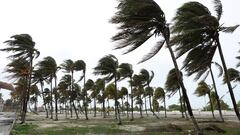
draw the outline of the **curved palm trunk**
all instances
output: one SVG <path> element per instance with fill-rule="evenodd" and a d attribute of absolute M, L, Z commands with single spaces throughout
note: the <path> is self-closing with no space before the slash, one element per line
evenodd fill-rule
<path fill-rule="evenodd" d="M 140 103 L 139 106 L 140 114 L 140 118 L 143 118 L 142 109 L 142 103 Z"/>
<path fill-rule="evenodd" d="M 107 112 L 109 117 L 110 113 L 110 107 L 109 98 L 107 99 L 108 105 L 108 111 Z"/>
<path fill-rule="evenodd" d="M 118 125 L 121 125 L 122 124 L 120 116 L 119 104 L 117 102 L 118 93 L 117 88 L 117 78 L 115 74 L 115 91 L 116 89 L 115 96 L 115 105 L 118 118 Z"/>
<path fill-rule="evenodd" d="M 44 107 L 46 114 L 46 118 L 48 118 L 48 112 L 46 104 L 45 97 L 43 90 L 43 83 L 41 81 L 40 84 L 42 95 L 44 106 Z"/>
<path fill-rule="evenodd" d="M 73 98 L 72 99 L 73 95 L 72 97 L 73 91 L 73 75 L 74 71 L 72 71 L 71 74 L 71 92 L 72 90 L 71 95 L 70 104 L 71 112 L 71 118 L 72 116 L 72 107 L 71 106 L 73 106 L 75 112 L 76 118 L 76 119 L 80 119 L 79 118 L 75 104 Z M 71 104 L 72 102 L 72 105 Z"/>
<path fill-rule="evenodd" d="M 94 98 L 94 117 L 96 117 L 96 98 Z"/>
<path fill-rule="evenodd" d="M 125 113 L 124 108 L 125 110 L 124 105 L 123 98 L 121 98 L 122 105 L 121 109 L 122 107 L 122 112 L 123 114 L 121 115 L 125 115 Z"/>
<path fill-rule="evenodd" d="M 22 125 L 25 121 L 26 114 L 25 113 L 26 108 L 27 109 L 25 105 L 26 105 L 27 99 L 27 95 L 26 97 L 27 93 L 26 95 L 27 91 L 27 87 L 26 90 L 24 90 L 22 96 L 22 100 L 21 113 L 21 123 Z M 24 78 L 27 80 L 27 77 Z M 27 86 L 27 84 L 25 85 Z"/>
<path fill-rule="evenodd" d="M 166 99 L 164 94 L 164 104 L 165 114 L 165 118 L 167 118 L 167 114 L 166 105 Z"/>
<path fill-rule="evenodd" d="M 130 79 L 131 83 L 130 81 L 131 85 L 130 83 L 131 95 L 131 121 L 135 120 L 134 119 L 133 112 L 134 111 L 133 104 L 133 94 L 132 81 L 132 76 Z"/>
<path fill-rule="evenodd" d="M 129 109 L 129 103 L 128 98 L 129 98 L 127 93 L 127 118 L 129 118 L 129 111 L 128 113 Z"/>
<path fill-rule="evenodd" d="M 88 120 L 88 112 L 87 108 L 88 104 L 87 97 L 87 90 L 85 88 L 85 83 L 86 85 L 85 78 L 86 80 L 85 75 L 85 70 L 84 72 L 84 79 L 83 77 L 84 81 L 84 96 L 85 94 L 84 103 L 85 115 L 85 119 Z"/>
<path fill-rule="evenodd" d="M 220 103 L 218 94 L 215 81 L 212 70 L 211 66 L 208 68 L 210 68 L 210 72 L 213 83 L 214 90 L 216 95 L 217 104 L 219 112 L 220 117 L 222 122 L 224 122 L 224 117 L 223 119 L 222 111 Z"/>
<path fill-rule="evenodd" d="M 221 60 L 224 71 L 226 78 L 227 85 L 229 90 L 230 95 L 234 109 L 235 112 L 238 119 L 239 121 L 240 119 L 240 115 L 239 110 L 237 106 L 235 98 L 232 87 L 230 81 L 229 76 L 227 72 L 227 69 L 223 53 L 221 47 L 221 45 L 219 39 L 219 35 L 217 35 L 217 40 L 216 38 L 217 44 L 217 48 L 218 46 L 219 53 Z"/>
<path fill-rule="evenodd" d="M 53 102 L 52 104 L 53 96 L 53 91 L 52 80 L 52 76 L 51 74 L 50 87 L 50 97 L 51 101 L 50 102 L 50 108 L 51 106 L 50 111 L 50 116 L 51 114 L 50 119 L 53 119 Z"/>
<path fill-rule="evenodd" d="M 208 95 L 211 109 L 213 118 L 215 118 L 213 105 L 212 100 L 210 95 L 210 91 L 208 94 Z"/>
<path fill-rule="evenodd" d="M 58 100 L 57 93 L 55 93 L 55 120 L 58 121 Z M 57 87 L 57 81 L 55 76 L 55 90 Z"/>
<path fill-rule="evenodd" d="M 103 109 L 102 107 L 103 114 L 103 118 L 106 118 L 106 114 L 105 103 L 105 95 L 103 95 L 103 104 L 102 102 Z M 105 90 L 105 84 L 103 88 L 103 94 Z"/>
<path fill-rule="evenodd" d="M 180 100 L 180 104 L 181 110 L 182 118 L 184 118 L 184 114 L 183 114 L 185 110 L 183 110 L 183 105 L 182 101 L 181 97 L 182 99 L 181 92 L 182 91 L 178 90 L 179 92 Z"/>
<path fill-rule="evenodd" d="M 152 107 L 151 100 L 151 95 L 149 95 L 149 102 L 150 110 L 157 119 L 159 119 L 159 118 L 155 113 Z M 149 83 L 148 86 L 149 87 L 150 87 Z"/>
<path fill-rule="evenodd" d="M 168 49 L 170 53 L 176 72 L 176 76 L 177 75 L 180 86 L 182 89 L 183 96 L 185 100 L 187 107 L 188 112 L 193 123 L 195 129 L 198 135 L 199 133 L 199 135 L 203 134 L 200 128 L 199 127 L 197 122 L 193 114 L 191 105 L 190 104 L 189 97 L 188 99 L 187 91 L 182 80 L 180 73 L 180 71 L 177 64 L 176 59 L 174 55 L 173 51 L 170 45 L 168 39 L 170 39 L 165 37 L 167 44 Z"/>
<path fill-rule="evenodd" d="M 30 68 L 28 77 L 27 81 L 28 79 L 27 83 L 28 81 L 27 86 L 27 88 L 26 99 L 24 103 L 22 115 L 22 119 L 21 123 L 25 123 L 27 110 L 27 106 L 30 96 L 31 83 L 32 77 L 32 70 L 33 66 L 32 68 L 33 62 L 33 56 L 31 56 L 30 59 L 30 67 L 29 65 Z"/>
<path fill-rule="evenodd" d="M 146 115 L 148 116 L 147 108 L 146 101 L 146 97 L 144 97 L 144 102 Z"/>

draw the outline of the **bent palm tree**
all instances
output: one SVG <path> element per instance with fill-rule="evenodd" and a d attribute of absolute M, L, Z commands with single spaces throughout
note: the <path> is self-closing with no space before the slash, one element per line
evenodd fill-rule
<path fill-rule="evenodd" d="M 195 94 L 199 97 L 203 96 L 208 95 L 209 99 L 209 101 L 211 108 L 213 118 L 215 118 L 214 113 L 213 104 L 211 96 L 211 90 L 207 84 L 203 81 L 202 80 L 199 84 L 198 82 L 198 85 L 194 93 Z"/>
<path fill-rule="evenodd" d="M 15 35 L 11 37 L 13 39 L 3 42 L 9 47 L 3 48 L 5 49 L 0 49 L 0 51 L 11 52 L 15 54 L 9 56 L 8 58 L 11 58 L 16 59 L 21 58 L 26 59 L 29 63 L 29 68 L 28 66 L 29 72 L 27 79 L 28 80 L 27 87 L 27 92 L 26 94 L 27 98 L 25 104 L 24 102 L 24 106 L 21 120 L 22 122 L 20 123 L 24 123 L 26 118 L 27 106 L 27 104 L 29 100 L 29 96 L 31 84 L 32 77 L 33 59 L 38 57 L 40 53 L 36 48 L 35 50 L 35 42 L 33 41 L 31 36 L 27 34 L 22 34 L 18 35 Z"/>
<path fill-rule="evenodd" d="M 186 89 L 179 73 L 179 69 L 172 49 L 169 43 L 170 35 L 169 24 L 167 24 L 165 18 L 165 14 L 156 2 L 152 0 L 141 0 L 137 1 L 133 0 L 121 0 L 117 8 L 118 10 L 111 20 L 111 23 L 117 24 L 121 25 L 117 28 L 121 31 L 115 35 L 112 39 L 114 41 L 119 41 L 115 49 L 119 49 L 129 47 L 125 53 L 131 52 L 143 44 L 154 35 L 158 37 L 161 36 L 164 38 L 158 42 L 153 48 L 150 53 L 145 56 L 140 62 L 144 62 L 144 61 L 148 60 L 158 53 L 166 41 L 167 47 L 170 53 L 178 77 L 179 83 L 182 89 L 183 95 L 185 99 L 187 106 L 188 111 L 194 124 L 196 131 L 201 134 L 200 128 L 199 128 L 197 123 L 194 117 L 190 103 L 187 94 Z"/>
<path fill-rule="evenodd" d="M 130 85 L 131 97 L 131 113 L 132 111 L 131 116 L 131 121 L 135 120 L 134 119 L 133 114 L 133 108 L 134 110 L 133 105 L 133 96 L 132 92 L 133 94 L 132 88 L 133 90 L 132 86 L 133 88 L 132 83 L 133 72 L 134 72 L 132 68 L 132 65 L 127 63 L 123 63 L 119 65 L 119 72 L 121 77 L 126 78 L 128 77 L 130 79 L 129 81 Z"/>
<path fill-rule="evenodd" d="M 190 51 L 198 50 L 202 50 L 202 52 L 207 52 L 208 55 L 203 57 L 198 57 L 198 65 L 210 65 L 209 63 L 211 62 L 214 55 L 218 48 L 219 54 L 221 59 L 224 72 L 226 76 L 227 84 L 235 112 L 240 121 L 240 117 L 239 110 L 237 107 L 236 102 L 232 88 L 227 71 L 227 67 L 225 62 L 224 57 L 219 38 L 219 32 L 232 33 L 240 25 L 236 25 L 231 27 L 225 27 L 219 23 L 222 15 L 222 5 L 220 0 L 214 0 L 214 6 L 216 13 L 216 17 L 211 14 L 207 7 L 198 2 L 189 2 L 184 4 L 179 9 L 178 7 L 176 15 L 174 18 L 174 23 L 173 27 L 172 32 L 174 36 L 172 39 L 172 44 L 176 46 L 177 57 L 179 57 L 186 53 Z"/>
<path fill-rule="evenodd" d="M 53 102 L 53 95 L 58 93 L 55 93 L 57 92 L 53 93 L 53 78 L 55 81 L 55 89 L 57 86 L 56 82 L 57 80 L 57 75 L 56 75 L 59 68 L 56 63 L 55 59 L 50 56 L 46 56 L 48 57 L 43 58 L 43 60 L 38 62 L 37 65 L 37 70 L 39 70 L 43 71 L 43 77 L 47 79 L 50 83 L 50 96 L 51 100 L 50 104 L 51 108 L 50 112 L 51 116 L 50 118 L 53 119 L 53 105 L 52 100 Z M 58 120 L 58 116 L 56 111 L 55 116 L 55 120 Z M 55 101 L 55 106 L 57 107 L 56 103 Z M 54 109 L 57 111 L 57 108 Z"/>
<path fill-rule="evenodd" d="M 115 56 L 110 54 L 111 55 L 108 55 L 100 59 L 97 66 L 94 69 L 94 74 L 97 75 L 101 75 L 105 76 L 105 80 L 110 81 L 114 79 L 115 89 L 115 94 L 114 96 L 115 100 L 115 104 L 118 120 L 118 124 L 122 124 L 120 116 L 119 105 L 117 99 L 118 95 L 117 84 L 117 77 L 118 73 L 117 70 L 119 66 L 118 61 L 118 60 Z"/>

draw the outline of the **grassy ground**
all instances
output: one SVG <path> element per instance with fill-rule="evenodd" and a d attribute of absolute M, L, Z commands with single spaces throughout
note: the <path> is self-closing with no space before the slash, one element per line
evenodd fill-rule
<path fill-rule="evenodd" d="M 22 125 L 18 124 L 15 125 L 11 134 L 12 135 L 70 135 L 93 134 L 128 134 L 151 135 L 182 135 L 195 134 L 191 121 L 185 119 L 177 118 L 165 118 L 157 119 L 153 117 L 137 118 L 133 121 L 130 121 L 126 118 L 123 119 L 123 125 L 116 125 L 117 121 L 112 118 L 108 118 L 104 119 L 99 117 L 97 118 L 92 118 L 88 121 L 83 118 L 78 120 L 70 119 L 60 119 L 59 121 L 55 121 L 48 119 L 44 118 L 44 116 L 36 115 L 29 115 L 27 121 L 27 123 Z M 202 129 L 204 129 L 204 134 L 209 135 L 240 135 L 240 122 L 227 122 L 223 123 L 214 121 L 210 121 L 205 119 L 206 120 L 199 120 L 199 124 Z"/>

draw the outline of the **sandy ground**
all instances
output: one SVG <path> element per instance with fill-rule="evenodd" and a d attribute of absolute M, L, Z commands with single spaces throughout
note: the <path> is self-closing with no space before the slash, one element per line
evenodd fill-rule
<path fill-rule="evenodd" d="M 149 112 L 147 117 L 144 112 L 144 118 L 140 118 L 139 112 L 134 113 L 135 120 L 130 122 L 126 115 L 121 116 L 123 124 L 116 128 L 133 133 L 147 133 L 157 131 L 168 131 L 182 129 L 184 130 L 193 129 L 192 122 L 189 120 L 181 118 L 181 113 L 177 112 L 168 112 L 167 114 L 168 118 L 164 118 L 164 113 L 162 112 L 156 114 L 161 118 L 157 119 Z M 55 128 L 72 127 L 86 127 L 102 125 L 116 125 L 117 121 L 114 116 L 113 113 L 109 116 L 107 118 L 103 119 L 101 115 L 97 113 L 97 117 L 93 117 L 93 114 L 89 114 L 89 120 L 85 120 L 84 115 L 80 115 L 80 119 L 76 120 L 76 118 L 74 115 L 71 119 L 69 114 L 67 119 L 65 119 L 65 114 L 59 114 L 59 120 L 55 121 L 45 117 L 45 113 L 39 113 L 39 115 L 31 114 L 27 114 L 27 122 L 38 125 L 38 128 L 44 129 L 45 128 L 52 128 L 57 127 Z M 223 124 L 218 122 L 217 120 L 212 118 L 211 112 L 194 112 L 195 116 L 199 123 L 200 127 L 207 127 L 210 123 L 218 126 L 223 127 Z M 234 112 L 228 111 L 223 112 L 225 120 L 225 124 L 230 127 L 240 127 L 240 122 L 235 118 Z M 218 120 L 219 117 L 216 111 L 215 115 Z"/>

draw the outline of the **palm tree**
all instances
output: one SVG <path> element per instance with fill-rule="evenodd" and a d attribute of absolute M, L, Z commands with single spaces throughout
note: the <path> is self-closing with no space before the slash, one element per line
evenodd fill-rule
<path fill-rule="evenodd" d="M 208 95 L 209 99 L 209 102 L 210 104 L 213 117 L 214 118 L 215 118 L 214 113 L 213 104 L 211 96 L 211 89 L 204 81 L 200 81 L 202 82 L 199 82 L 197 87 L 194 93 L 195 94 L 199 97 L 203 96 Z"/>
<path fill-rule="evenodd" d="M 165 117 L 166 118 L 167 118 L 166 107 L 166 99 L 165 101 L 166 97 L 165 92 L 163 88 L 159 87 L 158 86 L 155 90 L 154 94 L 154 98 L 158 100 L 159 99 L 163 101 L 164 103 Z"/>
<path fill-rule="evenodd" d="M 128 105 L 128 89 L 125 87 L 121 87 L 120 91 L 119 92 L 119 98 L 121 98 L 122 102 L 122 111 L 125 112 L 125 107 L 124 109 L 125 103 L 124 105 L 123 98 L 124 100 L 126 95 L 127 103 Z M 127 111 L 127 117 L 129 117 L 128 114 L 128 106 L 126 106 L 127 108 L 126 107 Z"/>
<path fill-rule="evenodd" d="M 96 117 L 96 97 L 98 93 L 97 90 L 93 89 L 94 83 L 94 81 L 90 79 L 88 79 L 84 86 L 83 92 L 85 103 L 84 102 L 85 110 L 85 115 L 87 115 L 87 109 L 88 103 L 87 98 L 88 100 L 87 92 L 88 90 L 92 90 L 94 92 L 91 93 L 91 97 L 95 98 L 94 99 L 94 106 L 95 112 L 94 117 Z M 86 117 L 86 120 L 88 120 L 88 116 L 84 116 Z"/>
<path fill-rule="evenodd" d="M 68 106 L 66 105 L 69 99 L 71 103 L 72 98 L 71 87 L 71 77 L 72 79 L 71 75 L 65 74 L 67 75 L 62 76 L 62 79 L 61 77 L 60 82 L 58 86 L 59 86 L 59 91 L 61 94 L 64 100 L 65 108 L 65 115 L 67 119 L 67 116 L 68 112 L 66 107 Z"/>
<path fill-rule="evenodd" d="M 29 68 L 28 66 L 29 72 L 27 78 L 28 81 L 27 86 L 27 92 L 26 94 L 27 98 L 25 102 L 23 107 L 23 111 L 21 121 L 21 123 L 24 123 L 26 118 L 27 106 L 27 104 L 29 100 L 29 96 L 31 84 L 32 77 L 33 59 L 38 57 L 40 53 L 36 48 L 35 50 L 35 42 L 33 41 L 31 36 L 27 34 L 21 34 L 19 35 L 15 35 L 11 37 L 11 40 L 8 40 L 4 42 L 9 47 L 3 48 L 5 49 L 0 49 L 0 51 L 11 52 L 14 54 L 12 56 L 11 54 L 8 58 L 16 59 L 20 58 L 25 59 L 29 62 Z"/>
<path fill-rule="evenodd" d="M 131 116 L 131 121 L 135 120 L 134 119 L 133 114 L 133 108 L 134 110 L 133 105 L 133 96 L 132 92 L 133 94 L 132 88 L 133 90 L 132 86 L 132 82 L 133 72 L 134 72 L 132 68 L 132 65 L 128 63 L 123 63 L 119 65 L 119 72 L 121 77 L 126 78 L 128 77 L 130 79 L 129 81 L 130 85 L 131 97 L 131 113 L 132 111 Z M 127 110 L 127 115 L 128 113 L 128 108 Z"/>
<path fill-rule="evenodd" d="M 222 115 L 221 108 L 219 98 L 215 81 L 212 69 L 212 65 L 215 65 L 219 71 L 219 73 L 218 77 L 222 76 L 223 72 L 223 70 L 221 66 L 216 62 L 212 62 L 212 59 L 213 55 L 212 55 L 216 48 L 215 47 L 208 49 L 210 48 L 208 47 L 204 47 L 199 46 L 190 51 L 183 62 L 183 67 L 187 73 L 187 76 L 192 76 L 190 75 L 196 74 L 195 78 L 193 79 L 196 81 L 200 79 L 203 75 L 203 80 L 204 80 L 208 77 L 209 73 L 211 74 L 211 78 L 213 83 L 214 89 L 217 96 L 217 103 L 219 110 L 220 117 L 223 122 L 224 120 Z M 209 49 L 209 51 L 207 50 Z M 199 59 L 200 58 L 202 59 Z"/>
<path fill-rule="evenodd" d="M 43 101 L 44 108 L 46 113 L 46 118 L 48 118 L 48 112 L 46 104 L 46 101 L 44 100 L 46 100 L 44 92 L 43 93 L 44 81 L 45 79 L 43 74 L 44 74 L 43 70 L 41 70 L 37 69 L 39 70 L 34 70 L 33 73 L 33 81 L 35 84 L 39 83 L 40 85 L 41 93 Z"/>
<path fill-rule="evenodd" d="M 184 101 L 184 97 L 182 97 L 180 89 L 180 86 L 178 81 L 178 77 L 177 77 L 175 69 L 174 68 L 170 70 L 167 76 L 166 82 L 165 83 L 165 87 L 166 93 L 169 93 L 169 96 L 173 96 L 175 93 L 179 92 L 180 102 L 182 117 L 183 118 L 184 118 L 183 109 L 184 111 L 186 110 L 182 108 L 185 108 L 185 102 L 182 101 Z M 182 75 L 182 72 L 179 73 Z M 187 118 L 187 115 L 185 111 L 186 116 Z"/>
<path fill-rule="evenodd" d="M 71 91 L 73 91 L 74 77 L 74 71 L 78 71 L 83 70 L 84 74 L 83 72 L 83 77 L 80 78 L 84 78 L 84 84 L 85 82 L 85 64 L 83 68 L 82 63 L 83 62 L 79 60 L 79 61 L 74 62 L 70 59 L 67 59 L 69 60 L 65 60 L 61 65 L 61 68 L 65 70 L 66 73 L 71 73 Z M 74 101 L 70 100 L 71 107 L 72 106 L 73 106 L 76 116 L 77 119 L 79 119 L 76 107 Z M 88 119 L 87 116 L 87 112 L 86 112 L 85 113 L 86 119 Z M 71 112 L 71 118 L 72 116 L 72 110 Z M 74 98 L 69 98 L 72 99 Z M 72 94 L 71 96 L 73 96 Z M 85 110 L 86 111 L 86 108 Z"/>
<path fill-rule="evenodd" d="M 132 92 L 133 97 L 136 97 L 136 104 L 139 104 L 140 113 L 140 117 L 143 118 L 142 113 L 142 105 L 143 104 L 142 97 L 143 93 L 144 95 L 144 90 L 143 85 L 144 81 L 143 81 L 142 77 L 141 77 L 138 75 L 134 74 L 132 79 L 133 93 Z"/>
<path fill-rule="evenodd" d="M 104 90 L 104 94 L 107 98 L 108 102 L 108 112 L 107 110 L 108 114 L 109 115 L 110 110 L 109 101 L 110 99 L 114 99 L 116 94 L 114 93 L 116 93 L 115 86 L 113 83 L 111 83 L 107 85 L 105 91 Z M 115 116 L 117 120 L 117 118 L 116 109 L 115 110 Z M 116 105 L 115 107 L 116 108 Z"/>
<path fill-rule="evenodd" d="M 149 39 L 154 36 L 157 37 L 162 36 L 164 40 L 160 40 L 153 48 L 150 53 L 145 56 L 140 63 L 150 59 L 158 53 L 166 41 L 167 47 L 169 51 L 175 68 L 179 83 L 182 89 L 183 95 L 187 104 L 187 108 L 195 127 L 197 132 L 201 133 L 200 129 L 194 117 L 190 103 L 188 98 L 186 89 L 179 73 L 179 69 L 175 58 L 174 53 L 169 43 L 170 35 L 169 24 L 166 23 L 165 14 L 156 2 L 152 0 L 142 0 L 138 1 L 132 0 L 121 0 L 117 8 L 119 10 L 111 20 L 111 23 L 117 24 L 121 25 L 117 28 L 121 31 L 115 35 L 112 39 L 114 41 L 119 41 L 115 49 L 119 49 L 129 47 L 129 48 L 125 53 L 131 52 L 143 44 Z"/>
<path fill-rule="evenodd" d="M 222 10 L 222 5 L 220 0 L 214 0 L 214 9 L 216 12 L 216 16 L 213 16 L 207 7 L 198 2 L 189 2 L 184 4 L 179 9 L 178 7 L 176 15 L 173 20 L 174 22 L 172 32 L 174 36 L 172 39 L 172 44 L 176 46 L 177 56 L 178 58 L 187 52 L 193 51 L 200 48 L 204 53 L 204 51 L 208 53 L 208 55 L 203 57 L 199 57 L 199 64 L 203 65 L 204 64 L 211 65 L 207 63 L 211 62 L 214 55 L 217 49 L 218 49 L 222 64 L 224 72 L 226 76 L 227 84 L 235 112 L 240 121 L 240 117 L 239 110 L 237 107 L 236 102 L 232 88 L 227 71 L 227 67 L 225 62 L 224 57 L 219 38 L 219 32 L 232 33 L 240 25 L 236 25 L 231 27 L 226 27 L 221 24 L 220 21 L 222 14 L 223 8 Z"/>
<path fill-rule="evenodd" d="M 46 78 L 50 84 L 50 93 L 51 103 L 50 101 L 51 111 L 50 109 L 51 117 L 49 118 L 53 119 L 53 102 L 52 104 L 53 98 L 53 78 L 55 83 L 55 89 L 57 86 L 57 75 L 56 75 L 59 68 L 56 63 L 55 59 L 50 56 L 46 56 L 48 57 L 43 58 L 43 60 L 38 62 L 36 65 L 37 66 L 37 70 L 41 70 L 43 74 L 44 78 Z M 55 120 L 58 120 L 58 117 L 56 112 L 55 115 Z M 56 102 L 55 101 L 55 105 L 56 107 Z M 58 108 L 54 108 L 56 109 Z"/>
<path fill-rule="evenodd" d="M 97 66 L 94 69 L 94 74 L 97 75 L 102 75 L 106 77 L 104 78 L 108 81 L 112 81 L 110 80 L 114 79 L 115 89 L 115 105 L 117 112 L 118 120 L 118 124 L 122 124 L 121 121 L 120 115 L 119 106 L 117 99 L 118 95 L 117 90 L 117 74 L 118 76 L 117 70 L 119 66 L 118 61 L 118 60 L 115 56 L 110 54 L 111 55 L 108 55 L 100 59 Z"/>
<path fill-rule="evenodd" d="M 83 79 L 84 85 L 83 91 L 84 99 L 83 97 L 84 101 L 83 99 L 84 104 L 85 114 L 85 119 L 88 120 L 88 114 L 87 109 L 88 111 L 87 107 L 88 103 L 87 98 L 88 100 L 87 93 L 87 92 L 85 88 L 86 80 L 86 65 L 84 61 L 82 60 L 78 60 L 74 62 L 74 70 L 77 71 L 82 71 L 83 73 L 82 77 L 81 75 L 79 82 L 80 81 Z M 73 74 L 72 75 L 73 77 Z"/>
<path fill-rule="evenodd" d="M 95 86 L 97 90 L 97 91 L 101 91 L 102 95 L 101 94 L 102 99 L 101 97 L 102 101 L 102 108 L 103 106 L 102 110 L 103 114 L 103 118 L 106 118 L 105 103 L 106 94 L 105 93 L 105 80 L 104 79 L 100 79 L 100 78 L 95 81 Z"/>
<path fill-rule="evenodd" d="M 154 116 L 156 116 L 156 118 L 159 118 L 155 113 L 153 109 L 152 110 L 151 98 L 153 95 L 153 89 L 154 88 L 150 87 L 150 84 L 152 80 L 154 77 L 154 73 L 155 72 L 151 71 L 151 76 L 150 73 L 145 69 L 141 69 L 140 74 L 139 74 L 143 80 L 145 84 L 143 85 L 146 86 L 147 86 L 145 90 L 146 90 L 146 93 L 149 98 L 149 103 L 150 109 Z"/>

